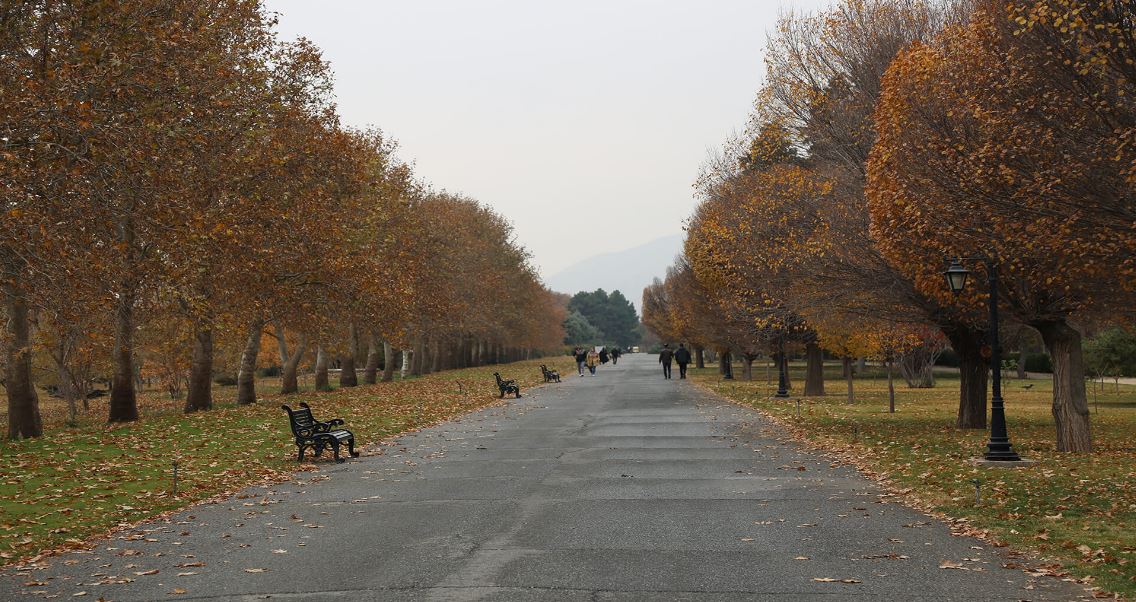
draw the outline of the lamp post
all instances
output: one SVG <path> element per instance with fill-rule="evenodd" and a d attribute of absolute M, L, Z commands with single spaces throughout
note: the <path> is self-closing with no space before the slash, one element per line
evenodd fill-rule
<path fill-rule="evenodd" d="M 786 398 L 790 397 L 787 384 L 787 363 L 785 355 L 785 347 L 784 342 L 785 336 L 783 328 L 779 333 L 778 346 L 778 389 L 774 396 L 777 398 Z"/>
<path fill-rule="evenodd" d="M 997 265 L 993 260 L 982 260 L 987 272 L 989 288 L 989 342 L 991 350 L 990 362 L 992 370 L 991 427 L 990 437 L 984 457 L 990 461 L 1021 461 L 1020 457 L 1013 449 L 1009 440 L 1005 416 L 1004 403 L 1001 393 L 1001 350 L 999 341 L 998 294 L 998 278 Z M 954 258 L 944 274 L 950 289 L 956 296 L 963 290 L 970 272 L 962 264 L 963 258 Z"/>

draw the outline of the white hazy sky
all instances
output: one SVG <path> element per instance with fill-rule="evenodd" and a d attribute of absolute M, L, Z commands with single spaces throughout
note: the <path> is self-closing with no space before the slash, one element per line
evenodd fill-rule
<path fill-rule="evenodd" d="M 336 94 L 344 123 L 355 126 L 377 125 L 400 142 L 404 158 L 415 162 L 418 174 L 440 189 L 461 192 L 490 205 L 514 222 L 518 237 L 546 278 L 579 260 L 600 253 L 622 250 L 679 231 L 693 208 L 691 185 L 707 152 L 743 126 L 762 78 L 765 37 L 785 10 L 813 11 L 829 0 L 576 0 L 568 2 L 521 0 L 265 0 L 269 9 L 279 13 L 279 31 L 284 39 L 306 36 L 318 45 L 336 73 Z"/>

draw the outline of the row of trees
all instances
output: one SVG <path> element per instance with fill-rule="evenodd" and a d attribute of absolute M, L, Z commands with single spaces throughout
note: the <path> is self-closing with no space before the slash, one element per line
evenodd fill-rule
<path fill-rule="evenodd" d="M 258 0 L 125 0 L 118 2 L 24 0 L 4 3 L 0 15 L 0 272 L 7 327 L 3 341 L 10 438 L 42 435 L 33 358 L 46 352 L 58 373 L 57 386 L 73 407 L 102 365 L 111 379 L 109 421 L 131 421 L 138 417 L 137 381 L 154 365 L 187 382 L 186 412 L 211 408 L 215 355 L 239 353 L 238 402 L 256 401 L 254 374 L 265 333 L 277 339 L 285 392 L 294 392 L 300 362 L 314 350 L 317 385 L 326 387 L 328 363 L 339 360 L 342 386 L 356 385 L 355 360 L 365 361 L 364 380 L 374 383 L 380 357 L 386 357 L 384 378 L 391 378 L 396 348 L 406 349 L 404 363 L 414 372 L 512 359 L 561 345 L 564 308 L 539 280 L 506 220 L 470 198 L 429 189 L 395 155 L 396 145 L 379 131 L 342 127 L 332 100 L 332 74 L 317 48 L 305 40 L 285 43 L 274 36 L 274 20 Z"/>
<path fill-rule="evenodd" d="M 632 303 L 617 289 L 609 294 L 601 288 L 591 292 L 583 291 L 577 293 L 567 301 L 568 316 L 564 324 L 566 333 L 564 342 L 568 345 L 582 345 L 587 346 L 600 344 L 613 345 L 626 348 L 638 343 L 641 337 L 639 326 L 639 318 Z"/>
<path fill-rule="evenodd" d="M 986 343 L 985 287 L 981 283 L 954 297 L 941 277 L 949 257 L 975 257 L 998 265 L 1001 297 L 1010 321 L 1037 330 L 1054 362 L 1053 412 L 1058 450 L 1088 452 L 1091 442 L 1081 346 L 1082 330 L 1109 320 L 1131 325 L 1136 276 L 1136 6 L 1124 0 L 846 0 L 819 14 L 784 16 L 768 47 L 768 70 L 747 140 L 730 143 L 704 171 L 697 185 L 702 201 L 690 222 L 684 259 L 644 294 L 645 321 L 665 336 L 699 340 L 749 356 L 786 337 L 805 345 L 812 361 L 823 347 L 841 356 L 927 357 L 941 334 L 959 356 L 962 381 L 957 426 L 984 429 L 989 350 Z"/>

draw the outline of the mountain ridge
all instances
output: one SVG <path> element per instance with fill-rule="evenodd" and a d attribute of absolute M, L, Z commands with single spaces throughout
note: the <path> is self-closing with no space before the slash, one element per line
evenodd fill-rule
<path fill-rule="evenodd" d="M 682 249 L 683 237 L 682 233 L 661 237 L 624 250 L 599 254 L 581 260 L 548 278 L 545 283 L 552 290 L 572 295 L 581 291 L 593 291 L 600 287 L 608 292 L 619 290 L 632 302 L 639 312 L 643 290 L 655 277 L 663 278 L 674 258 Z"/>

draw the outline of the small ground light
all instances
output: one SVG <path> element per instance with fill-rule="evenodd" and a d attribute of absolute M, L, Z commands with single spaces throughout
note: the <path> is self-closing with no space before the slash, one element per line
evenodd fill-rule
<path fill-rule="evenodd" d="M 975 490 L 975 506 L 981 505 L 980 489 L 981 481 L 978 479 L 974 479 L 970 482 L 974 484 Z"/>

